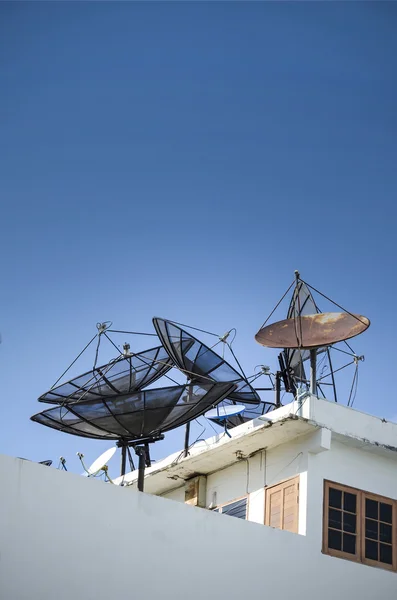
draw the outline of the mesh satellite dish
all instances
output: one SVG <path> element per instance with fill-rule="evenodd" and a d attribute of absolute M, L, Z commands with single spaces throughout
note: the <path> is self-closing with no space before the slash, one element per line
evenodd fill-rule
<path fill-rule="evenodd" d="M 39 401 L 51 404 L 74 403 L 83 400 L 91 400 L 127 394 L 148 386 L 168 372 L 173 367 L 173 362 L 163 347 L 159 346 L 139 353 L 125 356 L 121 355 L 107 364 L 93 369 L 67 382 L 54 387 L 39 397 Z"/>
<path fill-rule="evenodd" d="M 116 440 L 118 446 L 122 448 L 124 458 L 128 447 L 133 447 L 139 458 L 139 466 L 138 489 L 143 490 L 144 467 L 150 465 L 149 444 L 162 439 L 165 432 L 183 425 L 205 413 L 211 406 L 215 406 L 236 388 L 233 382 L 219 383 L 208 381 L 142 391 L 114 396 L 102 397 L 54 407 L 32 416 L 32 420 L 54 429 L 87 438 Z M 125 458 L 124 459 L 121 476 L 125 474 Z"/>
<path fill-rule="evenodd" d="M 287 378 L 286 389 L 290 389 L 295 392 L 296 383 L 299 384 L 306 381 L 307 378 L 304 366 L 304 362 L 310 358 L 310 350 L 285 348 L 279 356 L 280 367 L 285 379 Z M 313 314 L 320 312 L 308 287 L 305 283 L 299 281 L 295 287 L 290 303 L 287 314 L 287 319 L 292 318 L 296 319 L 302 316 Z M 326 350 L 326 348 L 317 348 L 318 353 Z"/>
<path fill-rule="evenodd" d="M 295 271 L 295 287 L 288 311 L 287 319 L 267 325 L 267 320 L 255 336 L 257 342 L 266 347 L 284 349 L 279 356 L 280 370 L 276 375 L 276 388 L 280 389 L 280 379 L 283 378 L 285 390 L 296 395 L 301 385 L 305 386 L 307 382 L 304 366 L 304 362 L 310 358 L 310 392 L 316 395 L 319 382 L 326 377 L 317 378 L 317 356 L 324 352 L 329 364 L 322 368 L 328 367 L 332 382 L 324 385 L 332 385 L 335 402 L 336 400 L 336 389 L 334 375 L 335 371 L 332 365 L 330 353 L 330 348 L 342 341 L 352 350 L 346 341 L 364 332 L 370 325 L 369 319 L 364 316 L 346 311 L 342 312 L 320 312 L 313 298 L 310 285 L 301 280 L 299 272 Z M 364 357 L 359 357 L 352 353 L 353 362 L 357 365 Z M 334 304 L 331 300 L 316 290 L 321 295 Z"/>
<path fill-rule="evenodd" d="M 280 368 L 279 372 L 284 382 L 284 386 L 286 391 L 296 396 L 299 389 L 304 391 L 308 382 L 308 377 L 306 373 L 305 362 L 310 359 L 310 350 L 299 348 L 284 348 L 278 357 Z M 325 346 L 317 348 L 317 363 L 316 367 L 317 387 L 318 391 L 325 397 L 323 386 L 327 389 L 327 397 L 332 398 L 336 403 L 338 395 L 336 381 L 337 377 L 334 374 L 334 370 L 339 371 L 341 366 L 335 356 L 331 360 L 331 347 Z M 320 313 L 322 312 L 315 302 L 314 297 L 308 285 L 299 279 L 295 285 L 294 290 L 287 313 L 287 318 L 292 318 L 297 319 L 302 316 Z M 353 352 L 352 348 L 344 340 L 340 345 Z M 333 350 L 340 350 L 339 345 L 333 345 Z"/>
<path fill-rule="evenodd" d="M 302 316 L 286 319 L 267 326 L 260 330 L 255 336 L 256 341 L 263 346 L 274 348 L 285 348 L 292 349 L 303 348 L 308 349 L 331 345 L 356 336 L 365 331 L 370 325 L 369 319 L 361 315 L 345 313 L 333 313 L 329 312 Z"/>
<path fill-rule="evenodd" d="M 178 368 L 194 381 L 201 380 L 205 381 L 232 382 L 236 384 L 235 390 L 229 394 L 228 398 L 236 402 L 240 402 L 244 404 L 260 404 L 260 398 L 257 392 L 250 384 L 246 378 L 221 357 L 191 334 L 172 322 L 161 318 L 154 318 L 153 323 L 158 336 L 168 354 Z"/>

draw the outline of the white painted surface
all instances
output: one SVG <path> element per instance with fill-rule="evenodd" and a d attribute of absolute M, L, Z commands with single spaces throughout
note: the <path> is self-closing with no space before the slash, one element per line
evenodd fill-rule
<path fill-rule="evenodd" d="M 394 459 L 378 456 L 333 440 L 331 451 L 315 455 L 309 455 L 308 468 L 307 503 L 307 535 L 312 543 L 321 549 L 322 528 L 323 488 L 325 479 L 391 498 L 397 500 L 397 464 Z M 396 573 L 395 588 L 397 599 L 397 575 Z"/>
<path fill-rule="evenodd" d="M 321 400 L 313 398 L 310 403 L 310 419 L 320 425 L 322 425 L 336 433 L 382 445 L 397 447 L 397 424 L 393 422 L 378 418 L 339 404 L 325 400 Z"/>
<path fill-rule="evenodd" d="M 254 424 L 264 422 L 257 419 L 250 427 L 245 429 L 238 447 L 243 458 L 238 459 L 236 454 L 232 465 L 217 470 L 215 458 L 213 471 L 207 476 L 207 507 L 212 507 L 230 502 L 248 494 L 248 520 L 263 524 L 265 511 L 265 488 L 300 474 L 299 534 L 308 536 L 317 549 L 322 549 L 322 515 L 324 478 L 392 498 L 397 498 L 397 453 L 385 446 L 397 447 L 397 425 L 324 400 L 311 397 L 306 400 L 301 410 L 312 425 L 305 431 L 301 428 L 296 438 L 296 421 L 279 421 L 297 410 L 294 404 L 279 409 L 277 418 L 271 427 L 260 428 Z M 200 473 L 200 468 L 210 469 L 212 452 L 216 446 L 212 446 L 212 451 L 193 457 L 196 471 Z M 262 444 L 263 448 L 248 458 L 249 452 L 244 452 L 244 435 L 256 440 L 257 447 Z M 176 492 L 169 492 L 167 497 L 184 502 L 183 487 Z M 187 459 L 180 476 L 189 476 L 188 464 L 191 459 Z M 266 449 L 267 442 L 271 448 Z M 255 447 L 251 441 L 251 449 Z"/>
<path fill-rule="evenodd" d="M 395 600 L 397 593 L 397 574 L 322 555 L 319 533 L 321 505 L 311 513 L 308 528 L 314 536 L 300 536 L 189 506 L 162 498 L 144 494 L 17 459 L 0 456 L 0 600 L 104 600 L 124 598 L 188 600 L 255 598 L 275 594 L 278 599 L 331 600 L 338 598 Z M 324 469 L 330 475 L 342 475 L 336 463 L 330 460 L 331 451 L 309 456 L 309 485 L 314 492 L 309 501 L 315 505 L 320 500 L 318 489 L 320 472 Z M 374 480 L 375 491 L 386 493 L 395 489 L 395 482 L 386 483 L 383 471 Z M 357 450 L 348 448 L 349 464 L 357 464 Z M 356 476 L 355 483 L 363 482 L 366 476 L 364 472 Z M 273 456 L 268 461 L 276 467 L 279 457 Z"/>
<path fill-rule="evenodd" d="M 183 486 L 176 489 L 174 489 L 162 495 L 162 497 L 172 500 L 180 502 L 185 502 L 185 489 L 184 484 Z"/>

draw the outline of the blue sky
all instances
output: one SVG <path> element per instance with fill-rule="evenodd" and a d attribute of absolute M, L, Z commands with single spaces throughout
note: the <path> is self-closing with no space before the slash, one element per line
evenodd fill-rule
<path fill-rule="evenodd" d="M 259 363 L 275 365 L 276 354 L 257 345 L 252 337 L 299 269 L 305 279 L 347 308 L 369 316 L 373 325 L 353 346 L 364 356 L 355 408 L 389 418 L 397 416 L 393 376 L 395 365 L 395 268 L 397 105 L 396 58 L 397 6 L 393 3 L 0 3 L 1 238 L 0 347 L 1 406 L 0 452 L 41 460 L 65 455 L 72 470 L 80 470 L 74 454 L 80 449 L 89 460 L 110 445 L 60 434 L 28 421 L 41 407 L 35 399 L 47 390 L 95 332 L 95 322 L 109 319 L 120 329 L 151 331 L 151 317 L 162 316 L 220 333 L 236 326 L 238 333 L 234 348 L 248 373 Z M 177 431 L 156 448 L 157 457 L 178 449 L 184 436 Z M 91 368 L 93 354 L 82 359 L 81 370 Z M 140 350 L 148 343 L 140 338 Z"/>

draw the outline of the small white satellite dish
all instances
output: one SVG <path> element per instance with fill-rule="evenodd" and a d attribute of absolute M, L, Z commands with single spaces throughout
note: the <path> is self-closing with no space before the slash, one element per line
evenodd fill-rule
<path fill-rule="evenodd" d="M 94 475 L 103 468 L 114 455 L 117 449 L 116 447 L 111 447 L 98 457 L 91 465 L 87 470 L 89 475 Z"/>

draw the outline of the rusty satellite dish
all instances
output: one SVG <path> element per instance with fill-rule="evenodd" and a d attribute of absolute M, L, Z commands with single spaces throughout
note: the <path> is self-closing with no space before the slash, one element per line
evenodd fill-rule
<path fill-rule="evenodd" d="M 328 312 L 285 319 L 261 328 L 255 336 L 255 340 L 263 346 L 273 348 L 316 348 L 333 344 L 357 336 L 366 330 L 370 324 L 369 319 L 361 315 L 345 313 Z"/>

